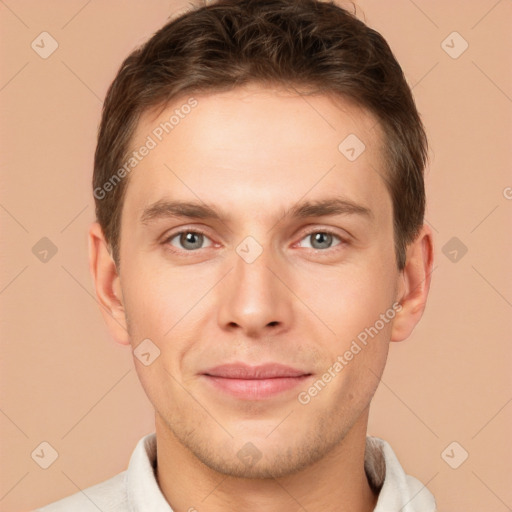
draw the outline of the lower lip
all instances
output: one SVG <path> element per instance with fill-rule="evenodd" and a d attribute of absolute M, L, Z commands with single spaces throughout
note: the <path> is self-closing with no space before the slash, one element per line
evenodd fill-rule
<path fill-rule="evenodd" d="M 218 389 L 240 399 L 251 400 L 265 399 L 290 390 L 304 383 L 311 375 L 305 375 L 298 377 L 286 377 L 263 379 L 235 379 L 204 375 L 210 383 Z"/>

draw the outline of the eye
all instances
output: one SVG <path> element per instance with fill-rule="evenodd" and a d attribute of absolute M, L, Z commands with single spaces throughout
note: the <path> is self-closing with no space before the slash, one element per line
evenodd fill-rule
<path fill-rule="evenodd" d="M 329 249 L 334 246 L 332 245 L 333 239 L 337 239 L 341 242 L 335 245 L 339 245 L 346 242 L 338 236 L 333 233 L 329 231 L 312 231 L 301 240 L 311 240 L 309 247 L 316 250 L 322 250 Z M 299 246 L 303 247 L 300 242 Z"/>
<path fill-rule="evenodd" d="M 203 245 L 204 241 L 207 240 L 211 243 L 207 247 L 212 245 L 211 240 L 203 232 L 196 230 L 182 230 L 172 235 L 165 240 L 165 243 L 169 243 L 173 246 L 179 249 L 183 249 L 187 251 L 193 251 L 204 248 Z M 177 239 L 177 243 L 173 243 L 173 239 Z"/>

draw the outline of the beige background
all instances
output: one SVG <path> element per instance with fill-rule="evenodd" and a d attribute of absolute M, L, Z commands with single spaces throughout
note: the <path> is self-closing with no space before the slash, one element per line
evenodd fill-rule
<path fill-rule="evenodd" d="M 123 58 L 164 23 L 169 15 L 187 7 L 186 1 L 65 0 L 51 2 L 0 0 L 1 67 L 0 86 L 1 152 L 0 212 L 2 253 L 0 277 L 1 322 L 0 509 L 5 512 L 28 510 L 78 491 L 124 470 L 137 440 L 153 429 L 153 412 L 138 382 L 128 348 L 116 345 L 109 337 L 97 306 L 88 269 L 86 232 L 94 211 L 90 184 L 96 132 L 103 97 Z M 512 86 L 511 46 L 512 4 L 510 0 L 453 1 L 363 0 L 357 2 L 359 15 L 384 35 L 401 63 L 425 121 L 431 144 L 431 165 L 426 177 L 428 197 L 427 219 L 435 231 L 436 260 L 429 302 L 423 319 L 407 342 L 392 344 L 387 367 L 373 403 L 369 432 L 390 441 L 405 469 L 425 483 L 438 499 L 439 511 L 504 512 L 512 508 L 510 428 L 512 424 L 511 350 L 512 276 L 510 265 L 512 196 L 511 154 Z M 48 31 L 60 46 L 48 59 L 42 59 L 30 46 L 42 31 Z M 45 440 L 57 450 L 58 458 L 47 470 L 41 468 L 30 455 Z M 48 237 L 59 251 L 45 263 L 38 259 L 31 249 L 42 237 Z M 465 449 L 470 457 L 457 469 L 452 469 L 440 454 L 454 441 L 460 444 L 444 458 L 454 465 Z M 443 51 L 460 52 L 463 42 L 457 35 L 441 42 L 456 30 L 470 46 L 456 60 Z M 447 242 L 466 245 L 466 255 Z"/>

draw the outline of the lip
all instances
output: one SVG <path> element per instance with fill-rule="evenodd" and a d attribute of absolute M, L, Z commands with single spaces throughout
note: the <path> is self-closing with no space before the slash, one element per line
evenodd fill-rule
<path fill-rule="evenodd" d="M 302 384 L 304 380 L 311 376 L 311 373 L 288 366 L 276 363 L 272 363 L 256 366 L 252 366 L 240 363 L 226 364 L 214 367 L 202 373 L 206 380 L 217 389 L 240 399 L 253 400 L 265 399 L 290 390 Z"/>
<path fill-rule="evenodd" d="M 225 364 L 214 367 L 202 373 L 210 376 L 234 379 L 269 379 L 274 378 L 297 377 L 309 374 L 308 372 L 285 365 L 277 363 L 269 363 L 261 365 L 253 366 L 243 363 L 233 363 L 229 364 Z"/>

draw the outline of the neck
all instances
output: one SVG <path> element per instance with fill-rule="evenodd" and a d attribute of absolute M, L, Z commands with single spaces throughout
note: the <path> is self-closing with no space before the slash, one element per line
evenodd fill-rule
<path fill-rule="evenodd" d="M 210 512 L 235 512 L 241 510 L 249 512 L 273 512 L 277 510 L 319 512 L 371 512 L 375 508 L 377 497 L 371 490 L 364 469 L 364 459 L 368 413 L 368 408 L 344 438 L 327 456 L 313 464 L 293 474 L 278 478 L 259 479 L 234 477 L 217 472 L 199 461 L 196 456 L 180 443 L 157 414 L 155 423 L 157 442 L 157 478 L 161 491 L 175 512 L 199 512 L 206 509 Z"/>

